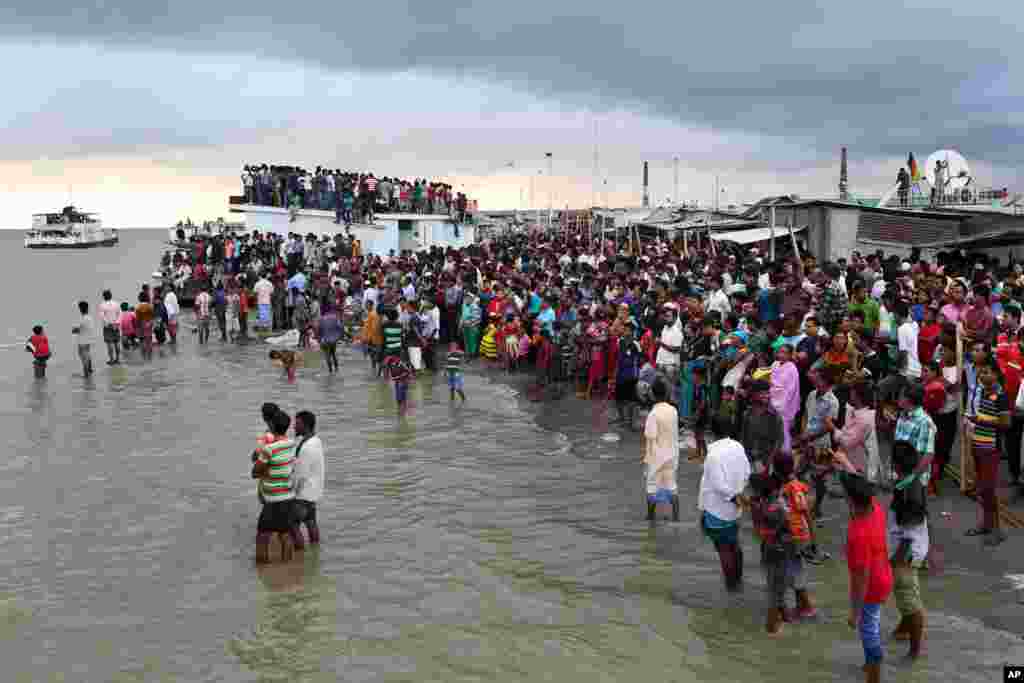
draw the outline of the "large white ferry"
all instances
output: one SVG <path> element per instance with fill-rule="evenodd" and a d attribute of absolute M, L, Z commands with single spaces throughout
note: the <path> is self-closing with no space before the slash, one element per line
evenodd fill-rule
<path fill-rule="evenodd" d="M 26 248 L 41 249 L 47 248 L 56 249 L 66 249 L 100 247 L 110 247 L 118 244 L 118 234 L 116 229 L 104 229 L 97 215 L 78 211 L 74 206 L 68 206 L 58 213 L 42 213 L 33 215 L 32 227 L 25 235 L 24 243 Z"/>

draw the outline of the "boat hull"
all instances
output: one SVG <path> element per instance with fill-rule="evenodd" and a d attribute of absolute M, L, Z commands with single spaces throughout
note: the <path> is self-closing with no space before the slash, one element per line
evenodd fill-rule
<path fill-rule="evenodd" d="M 62 244 L 56 243 L 36 243 L 26 244 L 25 247 L 29 249 L 85 249 L 101 247 L 112 247 L 118 245 L 118 238 L 112 238 L 94 242 Z"/>

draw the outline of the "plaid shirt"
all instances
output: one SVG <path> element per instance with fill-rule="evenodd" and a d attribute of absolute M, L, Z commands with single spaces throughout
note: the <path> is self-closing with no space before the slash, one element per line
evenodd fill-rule
<path fill-rule="evenodd" d="M 935 445 L 936 427 L 933 421 L 926 413 L 923 408 L 919 406 L 909 413 L 899 416 L 893 441 L 907 441 L 913 446 L 921 458 L 935 455 Z"/>
<path fill-rule="evenodd" d="M 836 282 L 832 282 L 827 285 L 822 293 L 818 314 L 820 325 L 831 333 L 835 333 L 846 314 L 848 309 L 848 298 Z"/>

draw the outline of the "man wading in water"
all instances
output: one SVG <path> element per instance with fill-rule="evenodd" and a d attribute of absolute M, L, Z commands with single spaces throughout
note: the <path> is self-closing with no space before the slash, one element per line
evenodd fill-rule
<path fill-rule="evenodd" d="M 119 326 L 120 310 L 118 303 L 112 299 L 112 294 L 110 290 L 104 290 L 102 294 L 102 301 L 98 307 L 98 314 L 103 326 L 103 338 L 107 348 L 108 356 L 107 365 L 118 364 L 120 355 L 120 330 Z"/>
<path fill-rule="evenodd" d="M 291 531 L 292 540 L 297 551 L 305 548 L 301 527 L 305 523 L 310 545 L 320 545 L 320 532 L 317 524 L 316 505 L 323 494 L 324 478 L 324 449 L 320 438 L 315 434 L 316 420 L 315 415 L 308 411 L 301 411 L 296 414 L 294 422 L 294 430 L 297 441 L 293 474 L 295 490 L 294 513 L 294 525 Z"/>
<path fill-rule="evenodd" d="M 252 478 L 259 480 L 259 489 L 264 503 L 258 522 L 256 546 L 256 562 L 265 563 L 270 562 L 270 540 L 275 533 L 280 539 L 282 561 L 290 561 L 293 556 L 292 538 L 294 494 L 292 480 L 295 444 L 286 436 L 291 420 L 287 414 L 279 410 L 271 414 L 268 421 L 274 441 L 258 448 L 253 454 Z"/>
<path fill-rule="evenodd" d="M 95 325 L 92 319 L 89 315 L 89 306 L 87 301 L 79 301 L 78 306 L 81 317 L 78 325 L 72 328 L 72 332 L 77 338 L 78 355 L 82 363 L 83 371 L 83 375 L 86 377 L 92 376 L 93 372 L 91 353 L 91 345 L 92 341 L 95 337 Z"/>
<path fill-rule="evenodd" d="M 740 502 L 751 473 L 750 464 L 742 444 L 732 438 L 733 425 L 718 417 L 712 422 L 712 433 L 723 438 L 709 445 L 699 489 L 698 507 L 702 511 L 701 527 L 705 535 L 712 541 L 719 556 L 726 587 L 730 592 L 740 589 L 743 567 L 743 556 L 738 537 L 738 520 L 741 513 Z"/>

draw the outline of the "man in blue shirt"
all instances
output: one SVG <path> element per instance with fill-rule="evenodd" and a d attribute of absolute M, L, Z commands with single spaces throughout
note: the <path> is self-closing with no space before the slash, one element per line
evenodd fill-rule
<path fill-rule="evenodd" d="M 547 330 L 550 335 L 554 336 L 554 324 L 556 317 L 554 310 L 550 301 L 545 300 L 540 303 L 540 310 L 537 316 L 537 321 L 541 323 L 542 329 Z M 533 296 L 537 296 L 534 292 Z"/>

